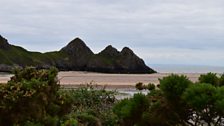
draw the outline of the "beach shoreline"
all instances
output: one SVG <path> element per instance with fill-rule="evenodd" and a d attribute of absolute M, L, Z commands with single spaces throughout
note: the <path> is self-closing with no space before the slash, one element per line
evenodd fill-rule
<path fill-rule="evenodd" d="M 58 78 L 59 82 L 62 87 L 69 88 L 75 88 L 86 85 L 90 85 L 101 88 L 134 88 L 136 83 L 141 82 L 145 84 L 152 83 L 156 85 L 160 83 L 158 79 L 161 79 L 173 73 L 165 73 L 145 74 L 115 74 L 87 72 L 77 71 L 64 71 L 58 73 Z M 188 77 L 191 81 L 195 82 L 199 79 L 197 78 L 203 73 L 176 73 L 179 75 L 184 75 Z M 5 74 L 5 73 L 0 75 L 0 83 L 8 83 L 6 82 L 11 79 L 9 78 L 14 75 L 10 74 Z"/>

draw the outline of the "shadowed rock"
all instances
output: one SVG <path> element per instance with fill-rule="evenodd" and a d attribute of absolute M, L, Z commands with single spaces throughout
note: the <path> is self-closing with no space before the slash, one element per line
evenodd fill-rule
<path fill-rule="evenodd" d="M 7 40 L 8 39 L 3 38 L 0 34 L 0 48 L 3 49 L 8 49 L 10 46 Z"/>
<path fill-rule="evenodd" d="M 110 46 L 107 46 L 104 50 L 99 53 L 99 55 L 107 56 L 111 57 L 115 57 L 119 56 L 119 52 L 120 53 L 116 48 L 112 47 L 112 45 L 108 45 Z"/>
<path fill-rule="evenodd" d="M 48 68 L 54 66 L 61 70 L 70 71 L 68 70 L 78 71 L 76 70 L 83 71 L 92 71 L 96 72 L 115 73 L 154 73 L 155 71 L 145 65 L 144 61 L 135 54 L 132 50 L 125 46 L 120 53 L 116 48 L 115 48 L 110 45 L 108 46 L 102 51 L 98 54 L 94 54 L 86 44 L 80 39 L 76 38 L 70 42 L 63 48 L 59 51 L 50 52 L 44 53 L 34 52 L 30 52 L 22 48 L 22 47 L 10 45 L 7 40 L 0 36 L 0 59 L 1 57 L 0 64 L 0 71 L 4 71 L 11 70 L 15 66 L 19 66 L 23 67 L 28 66 L 33 66 L 39 68 Z"/>

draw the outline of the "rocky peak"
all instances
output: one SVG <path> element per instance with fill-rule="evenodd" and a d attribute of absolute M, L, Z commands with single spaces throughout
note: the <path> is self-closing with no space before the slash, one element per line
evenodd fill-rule
<path fill-rule="evenodd" d="M 135 55 L 133 51 L 129 48 L 128 47 L 124 47 L 121 52 L 122 55 Z"/>
<path fill-rule="evenodd" d="M 88 54 L 89 55 L 94 53 L 89 49 L 91 48 L 87 47 L 85 43 L 80 38 L 76 38 L 70 42 L 69 43 L 68 45 L 61 49 L 61 51 L 63 51 L 69 54 L 74 55 Z"/>
<path fill-rule="evenodd" d="M 6 49 L 10 47 L 10 45 L 7 40 L 8 39 L 3 38 L 0 34 L 0 48 L 2 49 Z"/>
<path fill-rule="evenodd" d="M 111 45 L 107 46 L 104 50 L 99 53 L 100 54 L 107 56 L 113 56 L 111 57 L 118 56 L 119 55 L 119 51 Z"/>

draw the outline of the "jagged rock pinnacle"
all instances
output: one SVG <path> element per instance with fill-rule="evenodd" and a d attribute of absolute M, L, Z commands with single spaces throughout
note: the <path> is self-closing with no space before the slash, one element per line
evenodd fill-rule
<path fill-rule="evenodd" d="M 89 49 L 91 48 L 87 47 L 85 43 L 80 38 L 76 38 L 70 42 L 69 43 L 68 45 L 61 49 L 61 51 L 63 51 L 69 54 L 77 55 L 80 54 L 93 54 L 93 52 Z"/>
<path fill-rule="evenodd" d="M 110 45 L 108 46 L 107 46 L 104 50 L 99 53 L 100 54 L 106 56 L 110 56 L 115 57 L 113 56 L 118 56 L 120 52 L 115 48 L 111 45 Z"/>

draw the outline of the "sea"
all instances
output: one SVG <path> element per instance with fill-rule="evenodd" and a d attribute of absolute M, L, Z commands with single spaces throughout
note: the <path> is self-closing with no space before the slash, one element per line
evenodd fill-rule
<path fill-rule="evenodd" d="M 211 66 L 195 65 L 182 65 L 166 64 L 150 64 L 152 65 L 147 65 L 149 66 L 155 70 L 160 73 L 206 73 L 210 72 L 214 73 L 223 74 L 224 72 L 224 66 Z"/>

